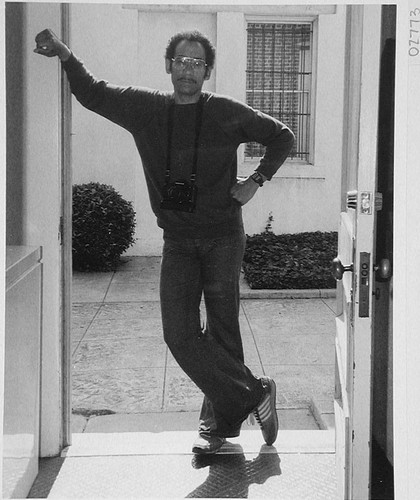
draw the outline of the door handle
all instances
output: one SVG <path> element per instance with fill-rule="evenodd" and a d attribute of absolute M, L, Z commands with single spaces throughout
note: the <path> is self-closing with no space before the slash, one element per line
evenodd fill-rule
<path fill-rule="evenodd" d="M 390 278 L 392 273 L 391 268 L 391 264 L 389 259 L 384 258 L 380 260 L 379 264 L 374 266 L 374 270 L 379 278 L 383 280 L 386 280 Z"/>
<path fill-rule="evenodd" d="M 354 268 L 353 264 L 347 265 L 349 266 L 344 266 L 339 258 L 340 257 L 337 257 L 333 259 L 332 264 L 332 273 L 334 278 L 338 281 L 342 279 L 344 273 L 347 272 L 353 272 Z"/>

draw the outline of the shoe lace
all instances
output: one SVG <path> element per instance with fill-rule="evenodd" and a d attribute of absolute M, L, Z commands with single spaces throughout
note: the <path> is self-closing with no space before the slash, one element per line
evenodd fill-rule
<path fill-rule="evenodd" d="M 258 409 L 255 409 L 254 411 L 249 414 L 246 421 L 249 426 L 255 425 L 257 422 L 259 426 L 262 427 L 262 422 Z"/>

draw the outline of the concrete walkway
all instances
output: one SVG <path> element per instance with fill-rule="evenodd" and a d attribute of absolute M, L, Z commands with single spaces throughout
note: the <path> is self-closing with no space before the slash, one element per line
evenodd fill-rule
<path fill-rule="evenodd" d="M 73 283 L 73 432 L 134 431 L 148 429 L 150 425 L 168 430 L 196 428 L 198 411 L 201 405 L 202 394 L 178 366 L 163 341 L 158 298 L 159 257 L 127 257 L 115 273 L 75 273 Z M 251 291 L 242 279 L 241 286 L 242 297 L 240 319 L 244 345 L 246 363 L 256 375 L 269 375 L 275 379 L 278 387 L 277 403 L 282 429 L 303 429 L 330 428 L 334 385 L 334 358 L 335 300 L 327 292 L 311 291 Z M 296 296 L 308 298 L 298 300 L 287 298 Z"/>
<path fill-rule="evenodd" d="M 247 363 L 256 375 L 268 374 L 276 380 L 278 390 L 277 407 L 281 430 L 274 446 L 265 446 L 259 428 L 245 423 L 240 436 L 227 442 L 218 454 L 210 457 L 196 457 L 191 452 L 191 445 L 196 436 L 197 421 L 202 395 L 175 363 L 162 340 L 158 294 L 159 257 L 126 258 L 115 273 L 75 273 L 73 283 L 73 444 L 58 457 L 41 460 L 39 473 L 28 498 L 276 498 L 295 500 L 336 500 L 334 425 L 332 401 L 334 382 L 334 315 L 335 300 L 328 291 L 255 292 L 241 282 L 242 301 L 240 317 Z"/>

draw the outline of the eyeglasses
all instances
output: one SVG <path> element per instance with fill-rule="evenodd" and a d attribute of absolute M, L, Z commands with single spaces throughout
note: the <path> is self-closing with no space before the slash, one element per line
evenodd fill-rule
<path fill-rule="evenodd" d="M 189 67 L 194 70 L 199 70 L 203 69 L 207 67 L 207 65 L 203 59 L 182 56 L 178 56 L 174 58 L 171 59 L 176 69 L 186 69 Z"/>

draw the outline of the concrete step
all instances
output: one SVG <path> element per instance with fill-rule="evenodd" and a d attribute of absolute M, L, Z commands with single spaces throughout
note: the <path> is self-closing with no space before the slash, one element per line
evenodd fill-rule
<path fill-rule="evenodd" d="M 95 415 L 95 411 L 86 415 L 72 415 L 72 433 L 112 433 L 135 432 L 193 431 L 197 429 L 200 412 L 182 411 L 180 412 L 151 412 L 147 413 Z M 330 429 L 322 425 L 320 412 L 315 418 L 311 407 L 301 407 L 297 408 L 277 409 L 280 430 L 309 430 Z M 241 429 L 248 430 L 259 430 L 258 424 L 251 425 L 245 421 Z"/>
<path fill-rule="evenodd" d="M 237 498 L 280 498 L 284 500 L 333 500 L 337 498 L 335 472 L 334 431 L 281 431 L 274 446 L 263 445 L 261 433 L 256 431 L 244 431 L 240 437 L 229 441 L 218 454 L 210 456 L 199 456 L 191 454 L 190 447 L 196 432 L 186 431 L 155 433 L 83 433 L 73 435 L 73 445 L 60 457 L 41 460 L 40 471 L 28 498 Z"/>

